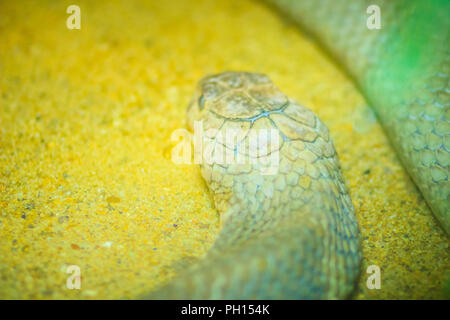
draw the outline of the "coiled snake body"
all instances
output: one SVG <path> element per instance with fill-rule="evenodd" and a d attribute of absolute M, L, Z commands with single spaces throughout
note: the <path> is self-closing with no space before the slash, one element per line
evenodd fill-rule
<path fill-rule="evenodd" d="M 148 298 L 209 299 L 326 299 L 347 297 L 354 287 L 360 264 L 359 232 L 353 206 L 339 169 L 339 163 L 326 126 L 309 110 L 284 95 L 265 75 L 245 72 L 226 72 L 201 79 L 187 116 L 189 126 L 194 129 L 196 121 L 201 121 L 205 132 L 203 144 L 212 154 L 224 151 L 242 155 L 246 163 L 223 163 L 216 161 L 201 163 L 201 172 L 212 193 L 223 223 L 218 239 L 205 258 L 161 289 L 151 294 Z M 274 0 L 269 2 L 281 11 L 303 25 L 341 62 L 355 79 L 371 103 L 403 162 L 446 232 L 450 231 L 449 202 L 450 123 L 448 76 L 449 60 L 448 48 L 450 27 L 446 16 L 450 8 L 448 1 L 316 1 Z M 251 133 L 259 129 L 276 129 L 278 144 L 268 134 L 262 144 L 266 147 L 262 152 L 250 152 L 252 144 Z M 381 9 L 382 29 L 368 30 L 366 7 L 376 3 Z M 278 157 L 276 174 L 263 174 L 264 161 L 249 161 L 266 159 L 276 153 Z M 238 134 L 235 139 L 223 140 L 227 129 L 234 129 Z"/>

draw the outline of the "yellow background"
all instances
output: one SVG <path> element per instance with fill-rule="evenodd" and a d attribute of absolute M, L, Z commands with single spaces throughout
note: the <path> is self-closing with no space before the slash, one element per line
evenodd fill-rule
<path fill-rule="evenodd" d="M 443 298 L 449 264 L 448 238 L 438 226 L 421 196 L 403 169 L 367 103 L 349 78 L 307 36 L 257 1 L 212 1 L 74 1 L 49 2 L 1 1 L 0 9 L 0 298 L 67 299 L 132 298 L 151 290 L 171 278 L 176 272 L 206 252 L 219 231 L 219 218 L 197 167 L 193 165 L 176 166 L 170 159 L 173 130 L 185 127 L 185 110 L 198 79 L 207 74 L 229 70 L 242 70 L 266 73 L 287 94 L 312 109 L 328 125 L 338 153 L 360 224 L 364 257 L 360 281 L 353 298 Z M 65 269 L 70 265 L 80 265 L 82 277 L 82 290 L 67 290 Z M 66 29 L 66 7 L 77 3 L 81 8 L 81 30 Z M 366 268 L 374 264 L 381 267 L 381 290 L 368 290 Z"/>

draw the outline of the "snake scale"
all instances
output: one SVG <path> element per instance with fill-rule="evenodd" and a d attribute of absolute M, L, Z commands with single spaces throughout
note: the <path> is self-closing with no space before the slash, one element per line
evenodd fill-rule
<path fill-rule="evenodd" d="M 202 78 L 187 114 L 188 125 L 192 130 L 195 121 L 202 121 L 205 129 L 218 129 L 202 139 L 210 151 L 227 150 L 242 154 L 247 161 L 252 157 L 266 158 L 278 151 L 279 159 L 277 174 L 262 174 L 263 162 L 226 164 L 217 162 L 201 163 L 201 172 L 212 194 L 222 222 L 222 229 L 215 243 L 204 259 L 182 273 L 167 285 L 146 297 L 156 299 L 318 299 L 347 298 L 352 291 L 359 274 L 361 256 L 358 227 L 352 203 L 339 168 L 339 162 L 327 128 L 310 110 L 286 96 L 263 74 L 243 72 L 226 72 Z M 415 1 L 397 0 L 393 1 L 271 0 L 266 2 L 310 32 L 345 68 L 354 79 L 371 104 L 403 163 L 445 231 L 450 232 L 449 193 L 450 123 L 448 75 L 449 71 L 449 1 Z M 251 145 L 250 133 L 259 129 L 276 129 L 280 143 L 276 144 L 267 138 L 265 151 L 252 153 L 238 147 Z M 381 29 L 370 30 L 366 27 L 367 7 L 374 4 L 379 5 L 381 16 Z M 237 129 L 240 134 L 231 142 L 218 137 L 227 129 Z"/>

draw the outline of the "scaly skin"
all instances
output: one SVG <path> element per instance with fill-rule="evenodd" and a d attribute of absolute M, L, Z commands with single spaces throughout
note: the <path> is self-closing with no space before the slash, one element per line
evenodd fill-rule
<path fill-rule="evenodd" d="M 240 138 L 241 143 L 225 141 L 215 134 L 208 135 L 203 142 L 217 152 L 222 144 L 231 149 L 248 143 L 248 133 L 263 128 L 276 128 L 281 140 L 280 148 L 268 149 L 274 152 L 279 151 L 279 169 L 276 175 L 263 175 L 261 164 L 240 165 L 202 164 L 202 174 L 214 196 L 216 206 L 222 218 L 223 227 L 216 242 L 204 259 L 163 288 L 146 297 L 160 299 L 261 299 L 346 298 L 351 291 L 358 274 L 360 258 L 359 235 L 353 207 L 340 173 L 338 161 L 326 128 L 313 113 L 285 96 L 263 75 L 244 73 L 226 73 L 203 78 L 188 112 L 188 122 L 192 129 L 195 120 L 203 120 L 204 129 L 216 128 L 223 132 L 228 128 L 240 128 L 244 133 Z M 450 232 L 449 193 L 450 123 L 448 76 L 449 70 L 449 1 L 409 0 L 321 0 L 266 0 L 310 31 L 345 67 L 354 78 L 372 105 L 406 168 L 422 192 L 430 207 L 446 232 Z M 366 8 L 373 4 L 380 6 L 382 29 L 368 30 Z M 245 159 L 249 160 L 252 153 L 244 152 Z"/>
<path fill-rule="evenodd" d="M 345 67 L 358 83 L 374 109 L 404 165 L 424 196 L 427 202 L 446 233 L 450 234 L 450 184 L 449 180 L 450 146 L 449 70 L 450 62 L 449 46 L 450 40 L 450 20 L 447 15 L 450 10 L 450 0 L 354 0 L 344 1 L 324 0 L 316 1 L 268 0 L 268 2 L 293 19 L 313 34 Z M 366 12 L 367 7 L 374 4 L 379 6 L 381 15 L 381 29 L 369 30 L 366 26 L 366 21 L 369 16 Z"/>
<path fill-rule="evenodd" d="M 196 95 L 189 107 L 187 117 L 190 128 L 195 129 L 194 121 L 201 121 L 204 130 L 203 151 L 214 156 L 241 154 L 244 160 L 239 164 L 237 156 L 224 164 L 226 158 L 215 157 L 201 164 L 202 175 L 213 195 L 216 207 L 221 216 L 222 228 L 218 238 L 206 257 L 197 265 L 148 298 L 168 299 L 330 299 L 346 297 L 352 289 L 359 270 L 360 256 L 359 233 L 353 206 L 340 172 L 338 159 L 326 126 L 309 110 L 284 95 L 265 75 L 241 72 L 227 72 L 201 79 Z M 237 140 L 225 140 L 231 135 L 229 129 L 238 129 Z M 277 136 L 262 135 L 260 129 L 273 129 Z M 251 132 L 260 134 L 258 144 L 252 144 Z M 268 168 L 278 168 L 274 172 Z M 257 147 L 250 150 L 250 145 Z"/>

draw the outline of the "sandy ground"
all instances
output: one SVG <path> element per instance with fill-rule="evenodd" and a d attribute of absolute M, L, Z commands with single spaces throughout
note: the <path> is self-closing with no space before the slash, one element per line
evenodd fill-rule
<path fill-rule="evenodd" d="M 284 92 L 313 110 L 329 127 L 356 210 L 362 232 L 364 258 L 361 277 L 353 298 L 359 299 L 410 298 L 444 298 L 446 278 L 449 274 L 448 238 L 438 226 L 420 194 L 406 174 L 367 103 L 349 78 L 307 37 L 263 5 L 250 1 L 123 1 L 77 1 L 81 9 L 81 30 L 66 29 L 66 2 L 1 1 L 0 6 L 0 299 L 103 299 L 132 298 L 151 290 L 174 276 L 178 270 L 206 252 L 219 232 L 219 218 L 196 165 L 176 165 L 171 161 L 172 131 L 185 127 L 185 110 L 197 80 L 206 74 L 229 70 L 245 70 L 267 73 Z M 381 267 L 381 289 L 368 290 L 366 269 L 370 264 Z M 69 290 L 66 285 L 70 265 L 79 265 L 81 272 L 81 290 Z"/>

